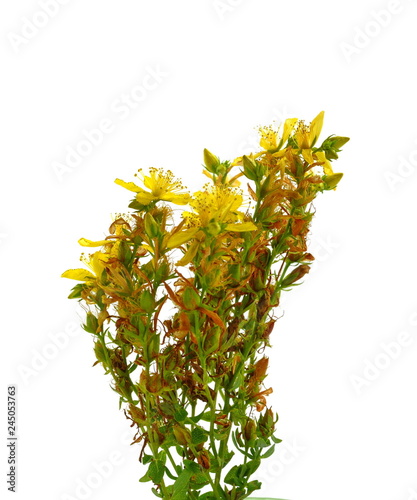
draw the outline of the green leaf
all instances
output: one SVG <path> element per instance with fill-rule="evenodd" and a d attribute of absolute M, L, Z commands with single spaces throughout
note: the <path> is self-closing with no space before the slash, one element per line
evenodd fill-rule
<path fill-rule="evenodd" d="M 237 389 L 242 385 L 243 385 L 244 381 L 243 365 L 237 368 L 237 370 L 233 376 L 230 384 L 228 388 L 229 391 L 231 392 Z"/>
<path fill-rule="evenodd" d="M 81 298 L 81 294 L 84 288 L 86 288 L 86 286 L 82 283 L 78 284 L 72 289 L 72 290 L 69 296 L 67 297 L 70 299 L 77 298 Z"/>
<path fill-rule="evenodd" d="M 199 500 L 217 500 L 217 498 L 214 493 L 210 492 L 206 492 L 208 493 L 204 493 L 201 497 L 200 495 Z"/>
<path fill-rule="evenodd" d="M 226 476 L 224 481 L 229 484 L 238 486 L 242 486 L 246 483 L 245 478 L 247 478 L 251 475 L 257 470 L 261 463 L 259 459 L 254 459 L 256 460 L 251 460 L 245 464 L 240 465 L 232 467 Z"/>
<path fill-rule="evenodd" d="M 270 444 L 271 443 L 267 440 L 262 439 L 264 438 L 258 438 L 255 442 L 255 447 L 256 449 L 268 447 Z"/>
<path fill-rule="evenodd" d="M 191 437 L 192 444 L 197 445 L 203 443 L 207 440 L 207 432 L 202 429 L 203 428 L 196 427 L 192 430 Z"/>
<path fill-rule="evenodd" d="M 262 455 L 261 456 L 262 459 L 264 459 L 269 457 L 274 453 L 275 449 L 275 444 L 274 444 Z"/>
<path fill-rule="evenodd" d="M 236 453 L 232 450 L 233 451 L 226 452 L 224 456 L 224 464 L 222 465 L 226 466 L 230 461 L 235 454 Z"/>
<path fill-rule="evenodd" d="M 163 450 L 161 450 L 158 455 L 158 457 L 159 461 L 163 463 L 164 466 L 165 464 L 167 459 L 167 455 L 165 451 Z"/>
<path fill-rule="evenodd" d="M 256 460 L 252 460 L 246 463 L 246 466 L 247 470 L 243 472 L 245 476 L 249 476 L 253 474 L 259 467 L 261 462 L 259 459 L 254 459 Z"/>
<path fill-rule="evenodd" d="M 192 479 L 191 479 L 189 487 L 194 490 L 197 490 L 202 488 L 208 484 L 209 484 L 209 480 L 206 473 L 200 472 L 197 474 L 193 475 Z"/>
<path fill-rule="evenodd" d="M 128 206 L 128 207 L 138 211 L 142 211 L 144 210 L 146 206 L 141 204 L 134 199 Z"/>
<path fill-rule="evenodd" d="M 149 463 L 153 460 L 153 456 L 148 454 L 144 454 L 142 459 L 142 463 L 145 465 Z"/>
<path fill-rule="evenodd" d="M 238 477 L 237 476 L 239 467 L 235 465 L 235 466 L 232 467 L 226 475 L 224 482 L 228 484 L 235 485 L 238 483 L 236 482 L 240 482 Z"/>
<path fill-rule="evenodd" d="M 249 494 L 254 491 L 258 489 L 261 489 L 262 484 L 260 481 L 256 480 L 252 481 L 247 484 L 247 493 Z M 266 500 L 268 499 L 263 499 Z"/>
<path fill-rule="evenodd" d="M 190 420 L 194 421 L 196 423 L 200 420 L 211 422 L 212 416 L 212 412 L 210 411 L 206 411 L 208 412 L 203 412 L 195 417 L 190 418 Z"/>
<path fill-rule="evenodd" d="M 169 469 L 168 466 L 165 471 L 167 476 L 171 479 L 175 481 L 177 478 L 177 476 L 172 473 Z"/>
<path fill-rule="evenodd" d="M 160 484 L 163 478 L 165 470 L 165 467 L 163 463 L 159 460 L 154 460 L 150 465 L 147 475 L 151 478 L 154 483 L 158 485 Z"/>
<path fill-rule="evenodd" d="M 163 495 L 155 488 L 151 488 L 151 489 L 155 496 L 157 496 L 159 498 L 163 498 Z"/>
<path fill-rule="evenodd" d="M 201 472 L 201 469 L 200 465 L 195 462 L 186 459 L 185 461 L 184 459 L 184 468 L 193 474 L 197 474 Z"/>
<path fill-rule="evenodd" d="M 192 472 L 188 470 L 184 469 L 178 477 L 174 484 L 172 500 L 183 500 L 188 497 L 186 495 L 191 477 L 192 476 Z"/>
<path fill-rule="evenodd" d="M 175 411 L 174 415 L 174 419 L 178 422 L 181 422 L 185 420 L 187 418 L 188 414 L 185 408 L 180 407 Z"/>

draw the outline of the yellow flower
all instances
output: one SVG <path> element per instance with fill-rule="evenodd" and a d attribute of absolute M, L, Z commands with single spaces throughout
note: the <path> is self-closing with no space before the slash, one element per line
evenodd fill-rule
<path fill-rule="evenodd" d="M 113 239 L 112 240 L 108 239 L 109 240 L 92 241 L 85 238 L 81 238 L 78 242 L 81 246 L 89 247 L 93 247 L 106 246 L 107 251 L 104 253 L 108 253 L 110 257 L 117 257 L 118 255 L 120 245 L 120 241 L 118 238 L 117 240 Z M 120 236 L 120 231 L 116 225 L 116 235 L 118 232 Z"/>
<path fill-rule="evenodd" d="M 317 151 L 315 154 L 316 158 L 317 158 L 318 162 L 323 163 L 322 167 L 325 175 L 331 175 L 333 174 L 333 170 L 330 162 L 326 157 L 325 153 L 321 151 Z"/>
<path fill-rule="evenodd" d="M 142 180 L 144 185 L 150 190 L 148 191 L 138 186 L 132 182 L 126 182 L 116 178 L 115 183 L 133 192 L 137 193 L 136 196 L 137 201 L 143 205 L 147 205 L 153 201 L 157 201 L 160 200 L 170 202 L 180 205 L 185 205 L 189 202 L 190 196 L 189 194 L 183 191 L 184 187 L 180 181 L 175 179 L 173 174 L 170 170 L 164 171 L 163 169 L 151 168 L 149 170 L 149 175 L 145 175 Z"/>
<path fill-rule="evenodd" d="M 95 241 L 89 240 L 85 238 L 81 238 L 78 242 L 81 246 L 90 247 L 97 247 L 105 245 L 111 243 L 111 240 L 105 240 Z"/>
<path fill-rule="evenodd" d="M 299 119 L 293 118 L 288 118 L 285 122 L 278 130 L 274 130 L 272 126 L 264 127 L 260 127 L 259 131 L 261 135 L 260 142 L 260 146 L 269 151 L 275 151 L 280 149 L 287 141 L 289 136 L 298 120 Z M 282 136 L 281 133 L 281 128 L 282 129 Z"/>
<path fill-rule="evenodd" d="M 193 238 L 199 230 L 199 227 L 194 227 L 181 231 L 168 235 L 166 240 L 166 244 L 167 248 L 171 249 L 182 245 Z"/>
<path fill-rule="evenodd" d="M 93 273 L 85 269 L 71 269 L 64 272 L 61 276 L 67 278 L 85 282 L 93 280 L 100 278 L 102 273 L 105 269 L 105 264 L 109 259 L 111 255 L 98 251 L 91 255 L 90 255 L 88 259 L 83 256 L 81 260 L 87 264 L 93 272 Z"/>
<path fill-rule="evenodd" d="M 323 124 L 324 114 L 324 110 L 315 117 L 309 126 L 305 124 L 303 120 L 299 121 L 295 132 L 294 137 L 297 143 L 299 149 L 309 149 L 314 146 L 320 134 Z"/>
<path fill-rule="evenodd" d="M 85 269 L 77 268 L 79 269 L 71 269 L 64 272 L 61 276 L 66 278 L 73 279 L 79 281 L 86 281 L 86 282 L 92 279 L 95 279 L 95 276 L 89 271 Z"/>
<path fill-rule="evenodd" d="M 196 192 L 189 203 L 195 212 L 183 212 L 183 216 L 186 220 L 189 227 L 206 227 L 211 226 L 214 232 L 219 223 L 226 223 L 225 229 L 232 231 L 249 231 L 257 228 L 252 222 L 237 223 L 243 219 L 244 214 L 238 211 L 243 202 L 243 197 L 240 190 L 231 186 L 217 185 L 206 185 L 205 190 Z"/>

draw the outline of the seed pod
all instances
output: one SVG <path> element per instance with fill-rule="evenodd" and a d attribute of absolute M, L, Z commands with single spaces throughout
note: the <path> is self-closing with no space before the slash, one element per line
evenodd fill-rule
<path fill-rule="evenodd" d="M 302 278 L 303 276 L 309 272 L 310 268 L 310 266 L 306 264 L 301 264 L 303 265 L 300 265 L 289 274 L 281 283 L 281 288 L 285 288 L 291 285 Z"/>
<path fill-rule="evenodd" d="M 248 419 L 245 425 L 242 430 L 244 439 L 249 445 L 253 444 L 253 443 L 257 436 L 256 433 L 257 428 L 256 425 L 255 421 L 252 419 Z"/>
<path fill-rule="evenodd" d="M 197 460 L 200 465 L 201 466 L 205 469 L 207 470 L 210 469 L 210 457 L 208 451 L 205 449 L 202 449 L 197 457 Z"/>
<path fill-rule="evenodd" d="M 131 404 L 129 406 L 128 412 L 134 421 L 139 424 L 144 424 L 146 421 L 146 417 L 143 411 L 135 406 Z"/>
<path fill-rule="evenodd" d="M 274 415 L 271 408 L 267 409 L 266 409 L 264 414 L 260 417 L 258 422 L 259 430 L 262 436 L 266 438 L 269 438 L 273 433 L 275 428 Z"/>

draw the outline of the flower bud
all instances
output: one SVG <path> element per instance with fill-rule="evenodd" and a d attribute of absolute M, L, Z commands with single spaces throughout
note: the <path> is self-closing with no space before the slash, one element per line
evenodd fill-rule
<path fill-rule="evenodd" d="M 335 189 L 338 184 L 342 178 L 343 177 L 343 173 L 333 173 L 335 174 L 328 175 L 324 175 L 323 177 L 324 185 L 324 189 L 328 190 Z"/>
<path fill-rule="evenodd" d="M 181 446 L 185 446 L 189 443 L 191 442 L 191 435 L 188 429 L 178 426 L 180 425 L 175 425 L 173 428 L 173 432 L 176 440 Z"/>
<path fill-rule="evenodd" d="M 333 136 L 332 139 L 332 143 L 333 147 L 338 149 L 340 148 L 350 140 L 350 138 L 346 137 L 337 136 Z"/>
<path fill-rule="evenodd" d="M 89 333 L 95 334 L 97 333 L 98 325 L 98 321 L 96 316 L 95 316 L 90 312 L 88 312 L 87 315 L 86 319 L 86 323 L 87 324 L 83 325 L 84 330 L 88 332 Z"/>
<path fill-rule="evenodd" d="M 105 363 L 106 361 L 106 357 L 105 352 L 103 346 L 101 342 L 95 342 L 94 347 L 94 352 L 98 361 L 98 362 Z"/>
<path fill-rule="evenodd" d="M 254 181 L 258 179 L 257 170 L 257 166 L 255 160 L 245 155 L 242 157 L 243 169 L 244 173 L 247 178 Z"/>
<path fill-rule="evenodd" d="M 204 149 L 204 163 L 207 170 L 212 173 L 217 173 L 217 169 L 220 164 L 220 161 L 218 157 L 211 153 L 208 149 Z"/>
<path fill-rule="evenodd" d="M 207 226 L 207 228 L 206 229 L 209 234 L 213 236 L 216 236 L 222 232 L 222 225 L 218 222 L 210 222 Z"/>
<path fill-rule="evenodd" d="M 158 237 L 160 233 L 160 229 L 158 224 L 150 213 L 146 213 L 144 220 L 145 230 L 146 234 L 152 239 Z"/>
<path fill-rule="evenodd" d="M 259 429 L 261 434 L 264 438 L 268 438 L 272 435 L 275 428 L 274 415 L 271 408 L 268 409 L 266 409 L 264 414 L 259 418 L 259 423 L 258 421 Z"/>
<path fill-rule="evenodd" d="M 144 424 L 146 421 L 146 417 L 143 411 L 135 406 L 131 404 L 130 403 L 128 412 L 134 421 L 139 424 Z"/>

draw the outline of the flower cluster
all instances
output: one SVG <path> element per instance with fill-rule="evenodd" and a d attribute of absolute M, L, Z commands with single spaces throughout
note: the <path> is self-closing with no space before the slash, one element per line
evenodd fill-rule
<path fill-rule="evenodd" d="M 336 188 L 343 174 L 333 172 L 331 163 L 348 139 L 332 135 L 317 147 L 323 121 L 323 111 L 308 125 L 298 119 L 287 119 L 280 129 L 260 128 L 260 151 L 228 161 L 221 161 L 208 150 L 204 150 L 204 172 L 212 181 L 191 196 L 169 170 L 151 168 L 148 175 L 139 174 L 143 187 L 117 179 L 115 183 L 136 194 L 130 203 L 131 213 L 116 217 L 105 240 L 93 241 L 81 238 L 80 245 L 98 250 L 82 259 L 87 268 L 67 270 L 62 276 L 79 281 L 69 296 L 86 303 L 88 309 L 84 329 L 93 335 L 96 360 L 111 377 L 127 417 L 137 431 L 134 442 L 143 444 L 139 460 L 148 467 L 141 481 L 152 481 L 154 495 L 166 499 L 236 500 L 246 498 L 262 484 L 249 478 L 280 441 L 274 434 L 277 416 L 267 404 L 267 396 L 273 391 L 266 382 L 268 358 L 265 354 L 277 319 L 273 312 L 280 302 L 281 293 L 297 285 L 308 272 L 314 257 L 308 252 L 307 237 L 313 216 L 312 203 L 318 193 Z M 185 206 L 180 220 L 176 220 L 171 204 Z M 227 466 L 235 454 L 245 457 L 240 465 Z"/>

